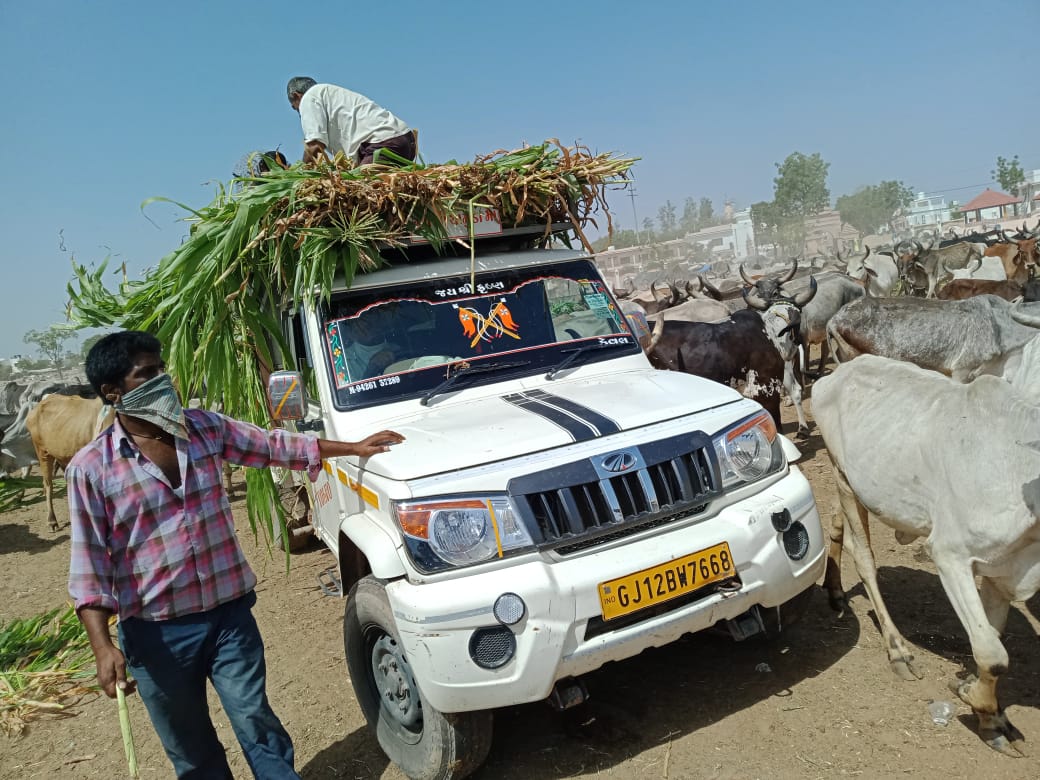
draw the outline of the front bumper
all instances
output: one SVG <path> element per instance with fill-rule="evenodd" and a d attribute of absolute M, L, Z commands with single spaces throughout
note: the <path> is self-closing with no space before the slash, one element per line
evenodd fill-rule
<path fill-rule="evenodd" d="M 432 706 L 442 712 L 482 710 L 546 699 L 557 680 L 590 672 L 608 662 L 624 659 L 742 614 L 755 605 L 775 608 L 812 586 L 821 575 L 825 564 L 823 532 L 810 487 L 802 472 L 793 467 L 784 478 L 708 517 L 684 526 L 661 529 L 654 535 L 564 559 L 531 561 L 448 580 L 416 584 L 403 579 L 388 583 L 387 591 L 405 651 L 422 692 Z M 728 541 L 743 586 L 734 593 L 716 592 L 631 625 L 586 636 L 590 621 L 601 622 L 598 584 L 705 549 Z M 495 599 L 505 591 L 520 595 L 527 607 L 527 615 L 514 627 L 516 654 L 501 669 L 480 669 L 469 657 L 469 643 L 475 629 L 498 625 L 491 611 Z M 786 555 L 780 535 L 772 526 L 771 514 L 785 508 L 809 533 L 809 552 L 798 562 Z"/>

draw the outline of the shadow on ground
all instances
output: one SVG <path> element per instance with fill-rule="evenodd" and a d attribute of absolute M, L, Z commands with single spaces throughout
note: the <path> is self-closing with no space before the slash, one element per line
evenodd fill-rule
<path fill-rule="evenodd" d="M 0 555 L 21 552 L 32 554 L 43 553 L 57 545 L 65 543 L 69 538 L 67 533 L 54 534 L 48 531 L 48 536 L 44 537 L 39 536 L 30 531 L 25 522 L 14 522 L 0 525 Z"/>

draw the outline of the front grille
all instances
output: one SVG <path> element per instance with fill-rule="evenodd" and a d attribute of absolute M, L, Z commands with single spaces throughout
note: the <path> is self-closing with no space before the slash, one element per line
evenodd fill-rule
<path fill-rule="evenodd" d="M 626 450 L 637 465 L 621 474 L 608 473 L 602 464 L 610 455 L 603 456 L 512 480 L 509 489 L 539 546 L 554 549 L 558 554 L 567 555 L 650 528 L 672 522 L 704 511 L 712 498 L 718 495 L 716 470 L 710 442 L 703 434 L 686 434 Z"/>

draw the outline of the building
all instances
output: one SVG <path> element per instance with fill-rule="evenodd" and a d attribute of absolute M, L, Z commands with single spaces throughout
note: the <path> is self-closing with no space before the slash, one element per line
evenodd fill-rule
<path fill-rule="evenodd" d="M 749 208 L 739 212 L 732 212 L 733 221 L 709 227 L 694 233 L 687 234 L 682 240 L 692 247 L 696 244 L 700 250 L 697 255 L 723 259 L 734 259 L 741 261 L 756 254 L 754 231 Z M 728 208 L 732 209 L 732 203 L 727 203 Z"/>
<path fill-rule="evenodd" d="M 944 197 L 936 195 L 930 196 L 923 192 L 919 192 L 916 197 L 903 212 L 906 226 L 911 230 L 927 226 L 940 226 L 951 220 L 951 206 Z"/>
<path fill-rule="evenodd" d="M 858 248 L 858 243 L 861 237 L 860 232 L 850 225 L 841 221 L 840 211 L 829 209 L 805 219 L 805 246 L 804 253 L 806 257 L 822 256 L 832 256 L 839 252 L 843 254 Z"/>
<path fill-rule="evenodd" d="M 1023 198 L 987 188 L 967 203 L 960 207 L 965 225 L 969 224 L 995 222 L 1024 215 L 1026 211 L 1023 205 Z M 1037 200 L 1040 200 L 1040 194 L 1034 197 L 1034 209 Z M 1029 193 L 1036 191 L 1031 188 L 1026 188 Z M 1036 174 L 1040 172 L 1031 170 L 1030 174 Z"/>

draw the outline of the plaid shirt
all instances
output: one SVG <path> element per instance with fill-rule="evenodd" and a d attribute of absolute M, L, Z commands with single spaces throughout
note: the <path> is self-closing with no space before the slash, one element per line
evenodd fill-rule
<path fill-rule="evenodd" d="M 256 468 L 278 466 L 307 471 L 313 481 L 322 466 L 316 437 L 276 429 L 270 431 L 205 410 L 185 409 L 189 440 L 176 442 L 182 486 L 174 489 L 158 467 L 144 457 L 117 420 L 71 460 L 65 474 L 71 522 L 71 560 L 68 588 L 77 609 L 88 605 L 113 610 L 121 618 L 138 617 L 153 622 L 205 611 L 250 592 L 257 582 L 238 542 L 229 503 L 221 481 L 223 461 Z"/>

